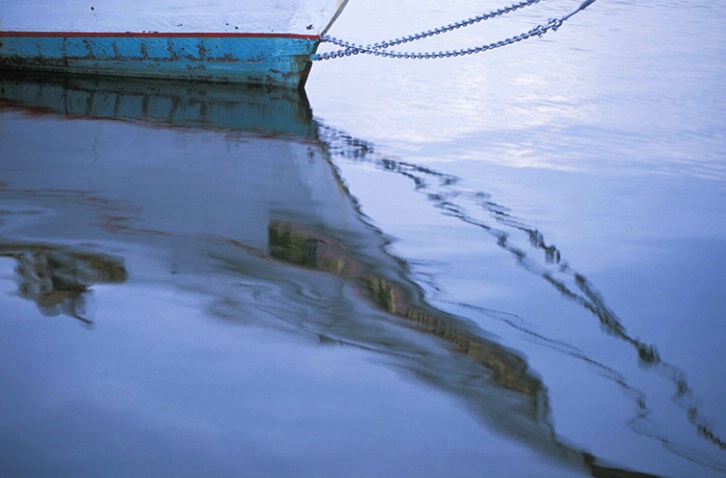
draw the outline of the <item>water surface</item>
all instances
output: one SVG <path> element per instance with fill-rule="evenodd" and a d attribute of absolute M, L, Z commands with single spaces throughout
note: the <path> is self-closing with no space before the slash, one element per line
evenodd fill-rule
<path fill-rule="evenodd" d="M 11 476 L 482 476 L 628 476 L 637 472 L 658 476 L 724 476 L 726 314 L 726 166 L 723 5 L 707 2 L 596 2 L 554 34 L 477 56 L 429 63 L 362 57 L 315 63 L 305 95 L 259 89 L 69 78 L 3 77 L 0 125 L 0 404 L 1 474 Z M 330 34 L 365 44 L 478 14 L 482 7 L 465 0 L 439 5 L 351 1 Z M 518 33 L 577 6 L 579 2 L 551 2 L 466 31 L 430 40 L 421 49 L 453 49 Z"/>

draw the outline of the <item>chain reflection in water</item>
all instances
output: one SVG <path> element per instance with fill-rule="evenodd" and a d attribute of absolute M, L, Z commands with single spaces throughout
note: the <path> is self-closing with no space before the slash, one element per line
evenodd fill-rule
<path fill-rule="evenodd" d="M 372 145 L 321 125 L 321 131 L 333 154 L 347 159 L 372 163 L 382 170 L 405 176 L 413 182 L 415 190 L 425 195 L 432 204 L 444 214 L 481 229 L 494 238 L 497 245 L 514 256 L 518 265 L 543 279 L 552 286 L 564 297 L 577 303 L 597 318 L 604 332 L 631 345 L 636 351 L 639 363 L 672 383 L 674 388 L 673 403 L 686 411 L 687 420 L 697 429 L 699 435 L 719 449 L 726 450 L 726 442 L 713 431 L 709 419 L 700 413 L 696 395 L 688 383 L 686 374 L 681 368 L 662 359 L 654 346 L 630 335 L 621 320 L 587 278 L 569 265 L 555 244 L 547 244 L 543 233 L 511 214 L 507 208 L 491 200 L 490 195 L 484 192 L 471 192 L 458 187 L 459 178 L 430 168 L 391 159 L 377 153 Z M 650 413 L 646 403 L 645 393 L 627 382 L 624 376 L 610 367 L 591 359 L 585 353 L 525 329 L 524 332 L 534 336 L 566 354 L 591 364 L 604 371 L 606 376 L 624 390 L 625 394 L 633 399 L 636 405 L 636 414 L 628 424 L 635 432 L 656 439 L 667 449 L 690 460 L 713 469 L 726 472 L 726 464 L 711 459 L 696 450 L 680 445 L 674 440 L 657 432 L 647 431 L 644 425 Z M 512 237 L 512 232 L 523 234 L 531 248 L 541 253 L 541 260 L 531 257 L 526 250 L 516 245 Z M 468 308 L 478 310 L 501 320 L 501 314 L 493 314 L 467 304 L 456 304 Z M 490 220 L 468 211 L 467 205 L 477 211 L 484 211 Z M 503 322 L 521 330 L 520 326 L 507 317 Z"/>

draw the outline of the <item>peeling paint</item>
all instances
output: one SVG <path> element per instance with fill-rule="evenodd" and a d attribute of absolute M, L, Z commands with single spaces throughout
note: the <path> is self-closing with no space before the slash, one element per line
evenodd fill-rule
<path fill-rule="evenodd" d="M 57 72 L 75 72 L 95 75 L 183 79 L 210 82 L 239 83 L 262 83 L 293 88 L 303 87 L 311 67 L 311 57 L 320 42 L 317 38 L 233 35 L 217 36 L 181 36 L 117 34 L 112 36 L 94 35 L 51 35 L 34 37 L 27 35 L 16 35 L 0 32 L 3 46 L 0 50 L 0 69 L 24 69 Z"/>
<path fill-rule="evenodd" d="M 175 79 L 227 83 L 259 83 L 290 88 L 302 88 L 311 69 L 311 59 L 320 42 L 320 37 L 340 13 L 347 0 L 276 0 L 274 8 L 265 2 L 239 2 L 235 0 L 212 0 L 203 7 L 192 0 L 174 1 L 174 8 L 163 8 L 148 0 L 130 0 L 99 4 L 84 0 L 35 0 L 28 2 L 0 0 L 0 70 L 25 70 L 58 73 L 77 73 L 85 75 Z"/>

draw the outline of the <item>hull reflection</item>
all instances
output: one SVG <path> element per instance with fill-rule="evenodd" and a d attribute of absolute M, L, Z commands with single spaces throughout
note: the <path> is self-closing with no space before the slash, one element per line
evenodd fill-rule
<path fill-rule="evenodd" d="M 505 347 L 469 321 L 429 306 L 404 262 L 386 252 L 390 240 L 367 221 L 330 159 L 336 145 L 322 138 L 303 93 L 258 89 L 159 84 L 146 82 L 116 83 L 94 79 L 60 78 L 47 81 L 12 76 L 0 82 L 3 110 L 10 116 L 39 115 L 42 120 L 32 125 L 49 134 L 59 128 L 72 154 L 11 158 L 6 150 L 2 151 L 4 222 L 1 226 L 4 254 L 21 259 L 40 242 L 55 241 L 45 249 L 46 258 L 64 254 L 59 263 L 74 263 L 56 270 L 50 277 L 65 277 L 57 271 L 88 271 L 87 264 L 95 273 L 73 273 L 79 285 L 64 293 L 71 302 L 98 281 L 121 283 L 138 272 L 114 258 L 120 251 L 151 251 L 154 258 L 165 258 L 162 272 L 144 272 L 179 289 L 200 292 L 212 298 L 211 311 L 220 317 L 239 319 L 239 300 L 254 300 L 256 308 L 286 323 L 299 333 L 314 334 L 327 343 L 358 347 L 382 356 L 391 367 L 457 397 L 489 428 L 520 442 L 565 466 L 596 476 L 648 476 L 605 465 L 589 453 L 559 439 L 550 418 L 547 388 L 521 353 Z M 328 304 L 320 314 L 297 314 L 264 299 L 265 287 L 280 288 L 299 302 Z M 71 121 L 67 119 L 123 120 L 124 137 L 106 134 L 92 121 Z M 95 250 L 110 249 L 109 255 L 89 256 L 66 251 L 89 242 Z M 164 132 L 165 128 L 189 128 L 181 147 Z M 262 291 L 247 298 L 239 298 L 239 281 L 247 281 Z M 354 292 L 353 297 L 325 284 L 330 280 Z M 151 127 L 155 132 L 153 149 L 145 144 Z M 222 149 L 209 137 L 226 137 Z M 71 304 L 69 315 L 82 317 Z M 30 212 L 35 216 L 31 223 L 24 222 Z M 361 297 L 370 311 L 356 303 Z"/>
<path fill-rule="evenodd" d="M 5 72 L 0 75 L 0 99 L 4 108 L 20 108 L 27 114 L 51 113 L 64 115 L 69 118 L 86 118 L 152 122 L 165 127 L 194 127 L 256 132 L 299 137 L 315 136 L 310 107 L 304 92 L 250 85 L 215 85 L 168 81 L 163 82 L 129 79 L 122 81 L 79 75 L 74 76 Z"/>

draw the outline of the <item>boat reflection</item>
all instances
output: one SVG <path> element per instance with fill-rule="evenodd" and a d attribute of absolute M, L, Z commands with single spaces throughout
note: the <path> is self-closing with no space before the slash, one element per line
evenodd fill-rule
<path fill-rule="evenodd" d="M 210 163 L 199 164 L 197 156 L 210 151 L 204 135 L 186 139 L 199 142 L 184 147 L 191 154 L 160 163 L 147 155 L 132 168 L 124 161 L 96 160 L 98 151 L 118 152 L 135 146 L 132 141 L 97 134 L 75 140 L 85 141 L 88 159 L 63 163 L 63 173 L 50 178 L 51 164 L 34 165 L 36 172 L 23 170 L 23 161 L 3 165 L 7 173 L 0 192 L 9 202 L 31 203 L 40 211 L 51 209 L 67 221 L 36 240 L 48 243 L 54 235 L 77 238 L 77 242 L 137 244 L 173 255 L 163 280 L 178 280 L 178 286 L 215 296 L 219 303 L 232 303 L 230 288 L 205 284 L 208 273 L 250 278 L 252 282 L 275 284 L 314 279 L 295 279 L 296 270 L 335 278 L 368 302 L 376 313 L 360 313 L 349 297 L 331 292 L 325 297 L 342 311 L 335 320 L 275 310 L 273 304 L 259 304 L 303 333 L 313 333 L 325 341 L 362 348 L 385 357 L 389 366 L 459 398 L 485 426 L 523 443 L 554 461 L 593 476 L 648 476 L 605 464 L 601 459 L 558 438 L 550 415 L 548 389 L 521 353 L 504 346 L 473 323 L 430 306 L 404 262 L 387 252 L 388 238 L 366 220 L 331 159 L 343 135 L 331 139 L 329 131 L 314 121 L 304 93 L 250 88 L 140 82 L 117 83 L 101 79 L 69 77 L 42 78 L 4 77 L 0 85 L 3 109 L 20 114 L 58 115 L 62 118 L 125 120 L 139 127 L 186 128 L 224 133 L 239 160 L 223 166 L 213 181 Z M 124 261 L 102 254 L 83 253 L 57 246 L 11 246 L 9 241 L 5 253 L 22 263 L 18 270 L 28 294 L 40 305 L 86 321 L 79 304 L 91 283 L 125 281 Z M 306 284 L 286 288 L 289 294 L 304 301 Z M 345 154 L 361 156 L 362 141 Z M 213 309 L 226 318 L 230 309 Z M 90 218 L 80 224 L 78 216 Z M 387 165 L 393 171 L 401 165 Z"/>
<path fill-rule="evenodd" d="M 227 86 L 168 81 L 163 82 L 129 79 L 122 81 L 77 75 L 1 72 L 0 77 L 0 106 L 6 109 L 20 109 L 26 114 L 61 114 L 68 118 L 85 118 L 142 121 L 165 127 L 197 127 L 304 137 L 313 135 L 312 111 L 304 94 L 284 89 L 248 85 Z"/>
<path fill-rule="evenodd" d="M 542 416 L 543 411 L 538 409 L 544 405 L 537 400 L 544 387 L 539 379 L 529 370 L 526 362 L 522 357 L 498 344 L 479 335 L 460 319 L 431 308 L 425 304 L 422 291 L 412 282 L 387 277 L 373 267 L 373 258 L 367 258 L 348 250 L 346 246 L 323 236 L 318 232 L 288 223 L 272 221 L 269 228 L 269 248 L 271 257 L 297 265 L 331 273 L 343 278 L 380 309 L 394 316 L 405 319 L 410 328 L 439 337 L 450 343 L 459 352 L 467 355 L 486 368 L 489 379 L 499 386 L 533 398 L 530 408 L 532 417 Z"/>
<path fill-rule="evenodd" d="M 74 318 L 88 325 L 94 323 L 87 307 L 92 285 L 101 283 L 116 284 L 122 283 L 128 278 L 123 259 L 103 254 L 63 247 L 38 244 L 16 244 L 0 243 L 0 257 L 9 257 L 15 259 L 17 265 L 15 270 L 18 276 L 18 293 L 22 298 L 34 301 L 43 315 L 52 316 L 63 314 Z"/>

